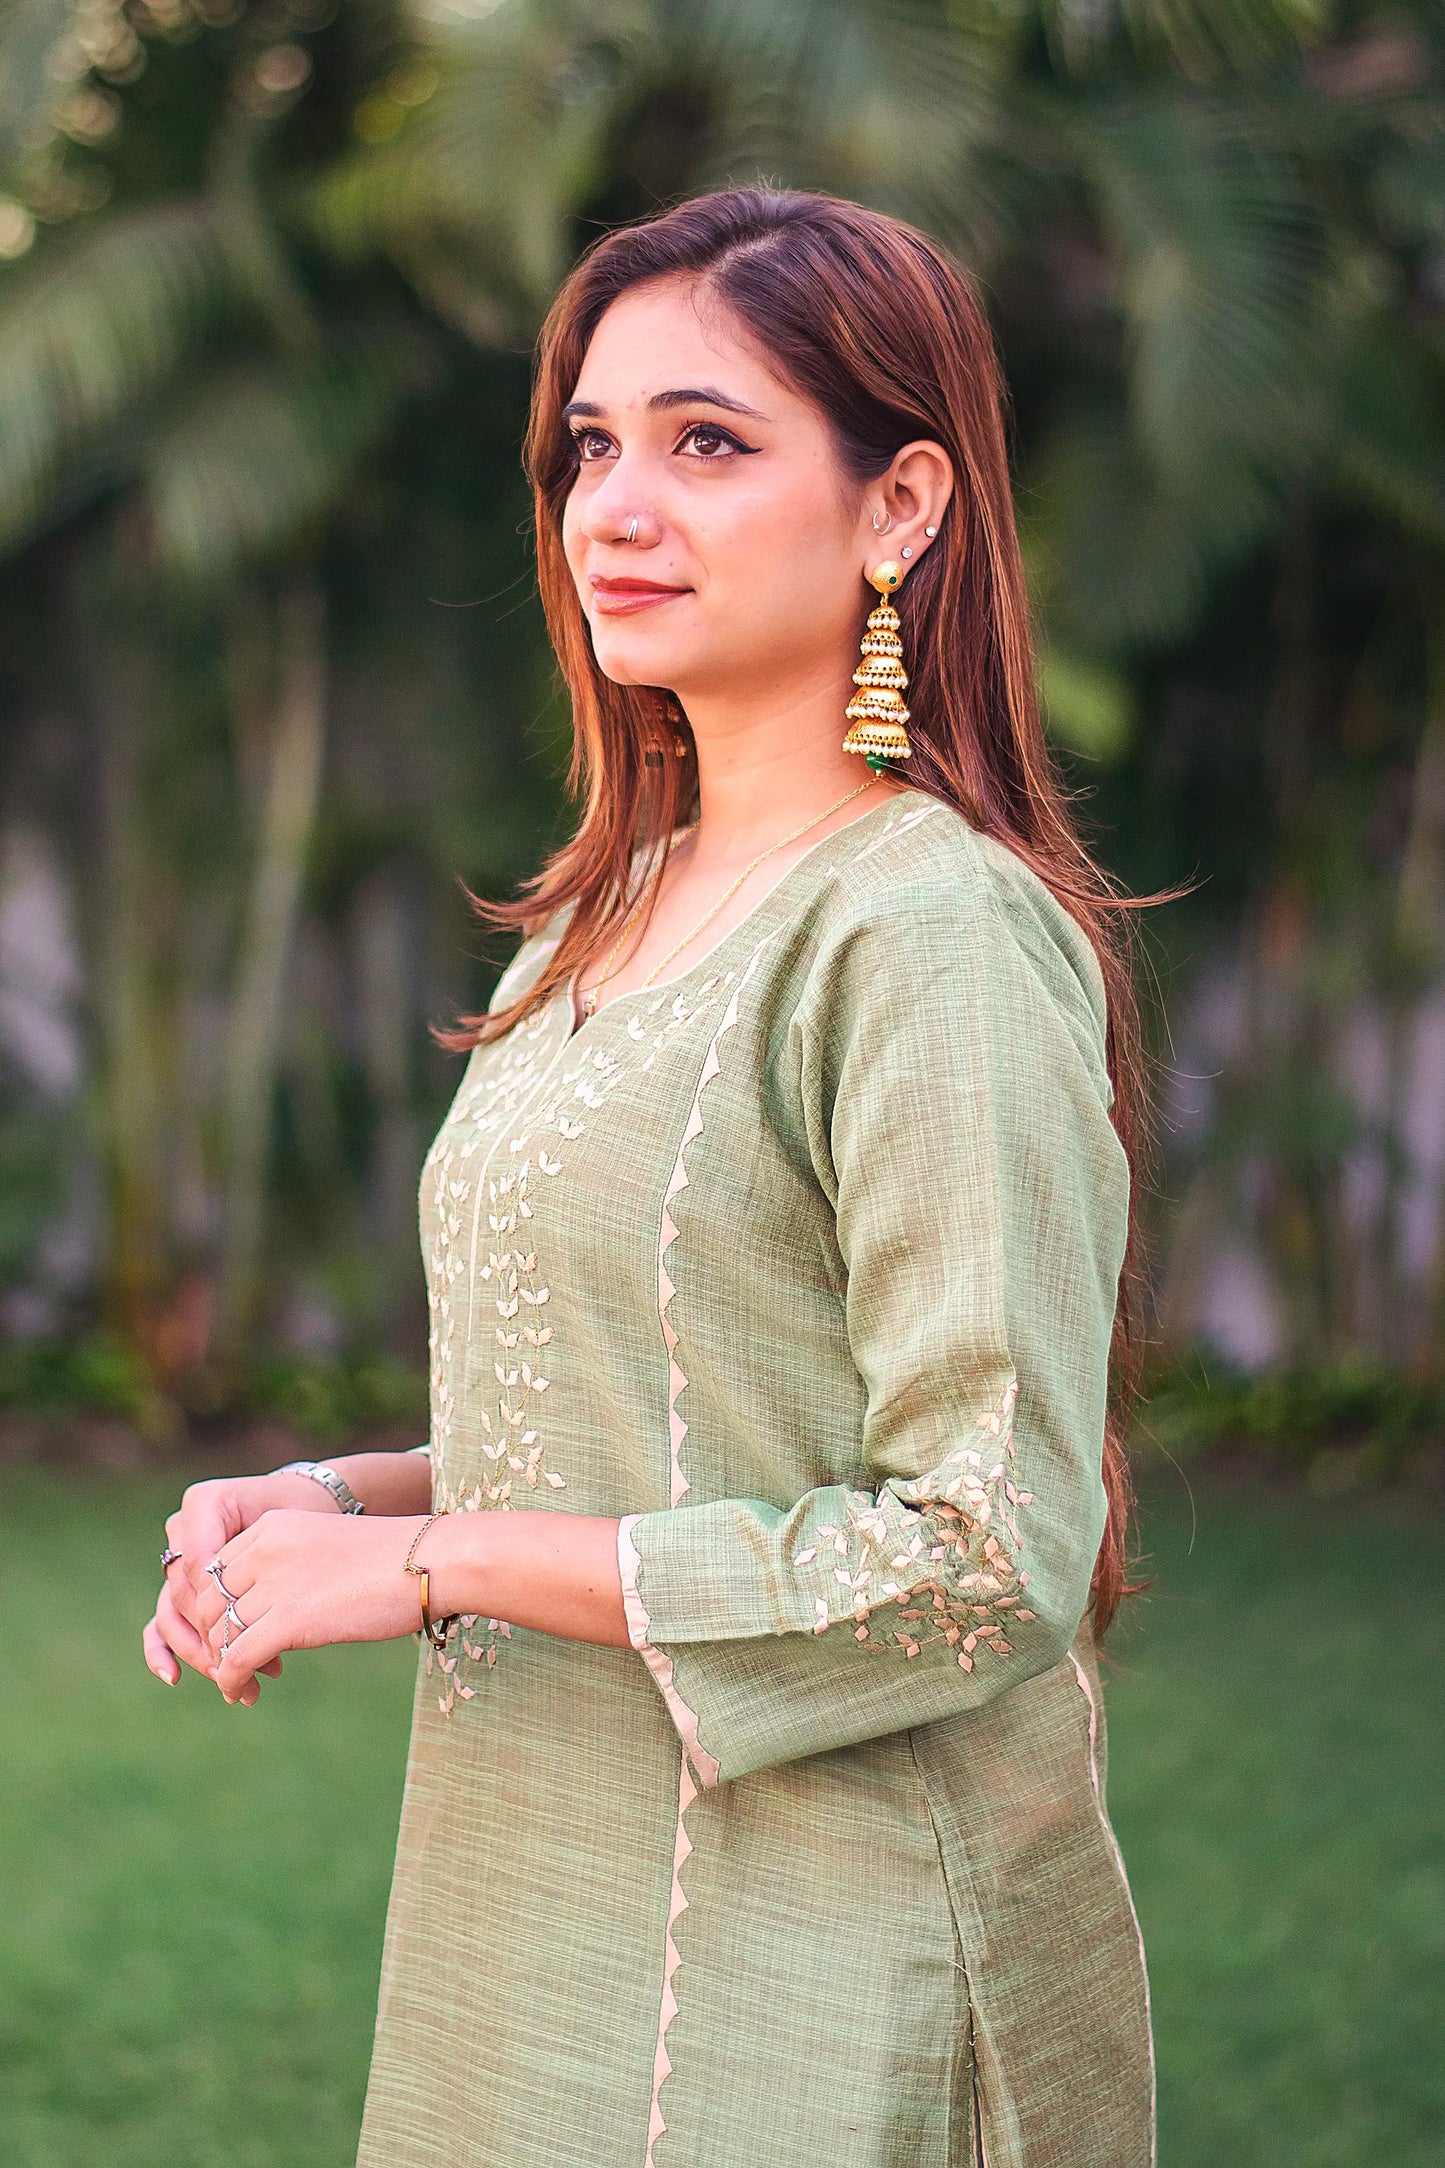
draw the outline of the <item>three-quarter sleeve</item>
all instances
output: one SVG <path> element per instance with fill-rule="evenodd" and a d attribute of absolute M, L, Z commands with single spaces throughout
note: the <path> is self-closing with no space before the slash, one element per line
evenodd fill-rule
<path fill-rule="evenodd" d="M 1108 1355 L 1127 1225 L 1128 1160 L 1109 1120 L 1102 977 L 1086 938 L 1038 882 L 1030 895 L 979 862 L 961 876 L 919 878 L 846 914 L 815 962 L 788 1031 L 786 1053 L 813 1172 L 834 1213 L 848 1348 L 863 1388 L 862 1481 L 821 1485 L 786 1506 L 745 1498 L 708 1498 L 625 1518 L 618 1544 L 632 1641 L 653 1668 L 704 1783 L 965 1712 L 1060 1661 L 1080 1627 L 1106 1517 L 1102 1462 Z"/>

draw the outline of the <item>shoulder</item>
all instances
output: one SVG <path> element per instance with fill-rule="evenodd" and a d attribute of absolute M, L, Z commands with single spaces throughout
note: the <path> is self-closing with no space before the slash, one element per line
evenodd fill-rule
<path fill-rule="evenodd" d="M 875 999 L 891 993 L 906 1004 L 912 992 L 950 980 L 986 991 L 992 979 L 1004 990 L 1023 973 L 1101 1041 L 1106 1027 L 1106 992 L 1099 961 L 1089 936 L 1024 858 L 1004 842 L 977 829 L 953 806 L 911 791 L 882 830 L 836 867 L 816 959 L 828 976 L 848 954 L 861 963 Z"/>
<path fill-rule="evenodd" d="M 554 907 L 544 920 L 532 926 L 503 972 L 488 1004 L 490 1014 L 523 996 L 535 983 L 560 944 L 577 906 L 577 898 L 572 898 Z M 632 879 L 637 883 L 658 846 L 637 846 L 632 855 Z"/>
<path fill-rule="evenodd" d="M 488 1004 L 488 1013 L 493 1014 L 520 998 L 534 985 L 559 945 L 571 908 L 570 904 L 553 913 L 544 924 L 525 937 L 499 978 Z"/>

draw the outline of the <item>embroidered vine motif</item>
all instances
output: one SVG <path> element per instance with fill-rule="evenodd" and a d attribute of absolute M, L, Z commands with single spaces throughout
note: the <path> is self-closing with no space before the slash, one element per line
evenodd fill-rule
<path fill-rule="evenodd" d="M 707 1009 L 736 974 L 709 975 L 692 993 L 660 994 L 627 1018 L 624 1054 L 588 1040 L 534 1115 L 529 1109 L 547 1075 L 531 1054 L 515 1062 L 504 1057 L 516 1033 L 497 1044 L 502 1070 L 460 1099 L 428 1157 L 435 1230 L 428 1256 L 433 1433 L 437 1467 L 436 1506 L 446 1511 L 515 1510 L 523 1491 L 566 1490 L 566 1477 L 549 1464 L 537 1405 L 552 1383 L 546 1351 L 555 1334 L 545 1312 L 552 1293 L 541 1273 L 531 1222 L 547 1183 L 564 1173 L 564 1150 L 585 1136 L 588 1118 L 601 1110 L 634 1066 L 648 1070 L 671 1039 Z M 446 1463 L 458 1413 L 454 1379 L 458 1337 L 455 1289 L 468 1279 L 467 1341 L 478 1288 L 488 1285 L 496 1313 L 493 1405 L 474 1410 L 482 1465 L 474 1479 L 453 1479 Z M 426 1673 L 442 1673 L 438 1706 L 450 1718 L 456 1701 L 476 1698 L 462 1664 L 492 1668 L 511 1629 L 506 1622 L 467 1614 L 448 1628 L 446 1652 L 426 1649 Z M 524 1134 L 505 1137 L 512 1163 L 488 1174 L 502 1137 L 520 1112 Z M 514 1028 L 535 1038 L 555 1013 L 546 1009 Z M 480 1191 L 469 1166 L 480 1149 Z M 479 1235 L 483 1223 L 490 1239 L 483 1255 Z M 469 1251 L 461 1239 L 467 1222 L 472 1228 Z"/>
<path fill-rule="evenodd" d="M 534 1086 L 546 1016 L 524 1019 L 498 1050 L 495 1065 L 481 1064 L 475 1077 L 463 1082 L 447 1120 L 424 1162 L 423 1181 L 430 1183 L 434 1231 L 427 1258 L 431 1414 L 433 1454 L 441 1461 L 452 1434 L 457 1402 L 453 1385 L 456 1336 L 453 1292 L 466 1267 L 458 1248 L 464 1213 L 474 1194 L 468 1165 L 476 1151 L 507 1122 Z"/>
<path fill-rule="evenodd" d="M 514 1475 L 535 1491 L 541 1482 L 556 1490 L 566 1488 L 564 1476 L 545 1467 L 545 1448 L 531 1419 L 534 1400 L 546 1393 L 551 1382 L 541 1369 L 541 1350 L 552 1340 L 553 1331 L 541 1315 L 552 1291 L 538 1279 L 537 1251 L 526 1247 L 526 1229 L 519 1243 L 518 1227 L 534 1215 L 528 1187 L 534 1170 L 529 1156 L 513 1173 L 488 1180 L 489 1226 L 494 1242 L 478 1278 L 496 1283 L 495 1308 L 500 1321 L 494 1332 L 499 1354 L 492 1371 L 498 1387 L 494 1415 L 480 1408 L 475 1419 L 485 1435 L 480 1450 L 489 1467 L 471 1487 L 460 1483 L 455 1494 L 459 1506 L 511 1508 Z M 539 1155 L 544 1172 L 560 1172 L 560 1164 Z"/>
<path fill-rule="evenodd" d="M 995 1407 L 976 1418 L 976 1426 L 990 1441 L 985 1449 L 961 1445 L 928 1475 L 897 1484 L 881 1498 L 862 1490 L 848 1492 L 845 1526 L 819 1525 L 812 1541 L 794 1555 L 795 1567 L 827 1567 L 852 1600 L 845 1618 L 836 1616 L 837 1598 L 817 1597 L 813 1632 L 821 1634 L 852 1617 L 855 1642 L 871 1651 L 916 1657 L 924 1647 L 942 1641 L 955 1651 L 959 1667 L 971 1671 L 980 1648 L 1004 1658 L 1014 1653 L 1006 1631 L 1012 1620 L 1031 1622 L 1037 1614 L 1020 1603 L 1030 1577 L 1019 1565 L 1021 1550 L 1016 1513 L 1032 1503 L 1032 1494 L 1015 1483 L 1013 1413 L 1019 1386 L 1012 1379 Z M 874 1636 L 872 1612 L 886 1604 L 899 1623 L 884 1637 Z"/>

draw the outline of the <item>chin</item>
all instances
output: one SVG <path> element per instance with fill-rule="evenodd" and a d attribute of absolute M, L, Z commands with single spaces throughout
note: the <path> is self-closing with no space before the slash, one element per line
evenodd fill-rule
<path fill-rule="evenodd" d="M 661 644 L 635 639 L 599 636 L 595 626 L 592 634 L 594 656 L 603 675 L 620 686 L 673 687 L 678 669 L 687 670 L 687 662 L 671 648 L 664 650 Z"/>

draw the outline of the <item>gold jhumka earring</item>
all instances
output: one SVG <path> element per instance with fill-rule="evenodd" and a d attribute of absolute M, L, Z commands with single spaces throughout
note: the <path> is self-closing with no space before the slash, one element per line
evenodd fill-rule
<path fill-rule="evenodd" d="M 870 584 L 879 592 L 880 600 L 869 615 L 862 640 L 860 661 L 852 676 L 857 690 L 845 710 L 850 727 L 843 741 L 843 751 L 860 754 L 875 773 L 886 769 L 891 761 L 910 759 L 912 750 L 906 727 L 910 717 L 902 696 L 908 680 L 903 668 L 900 620 L 889 598 L 901 585 L 905 574 L 899 562 L 891 559 L 880 563 L 869 575 Z"/>

